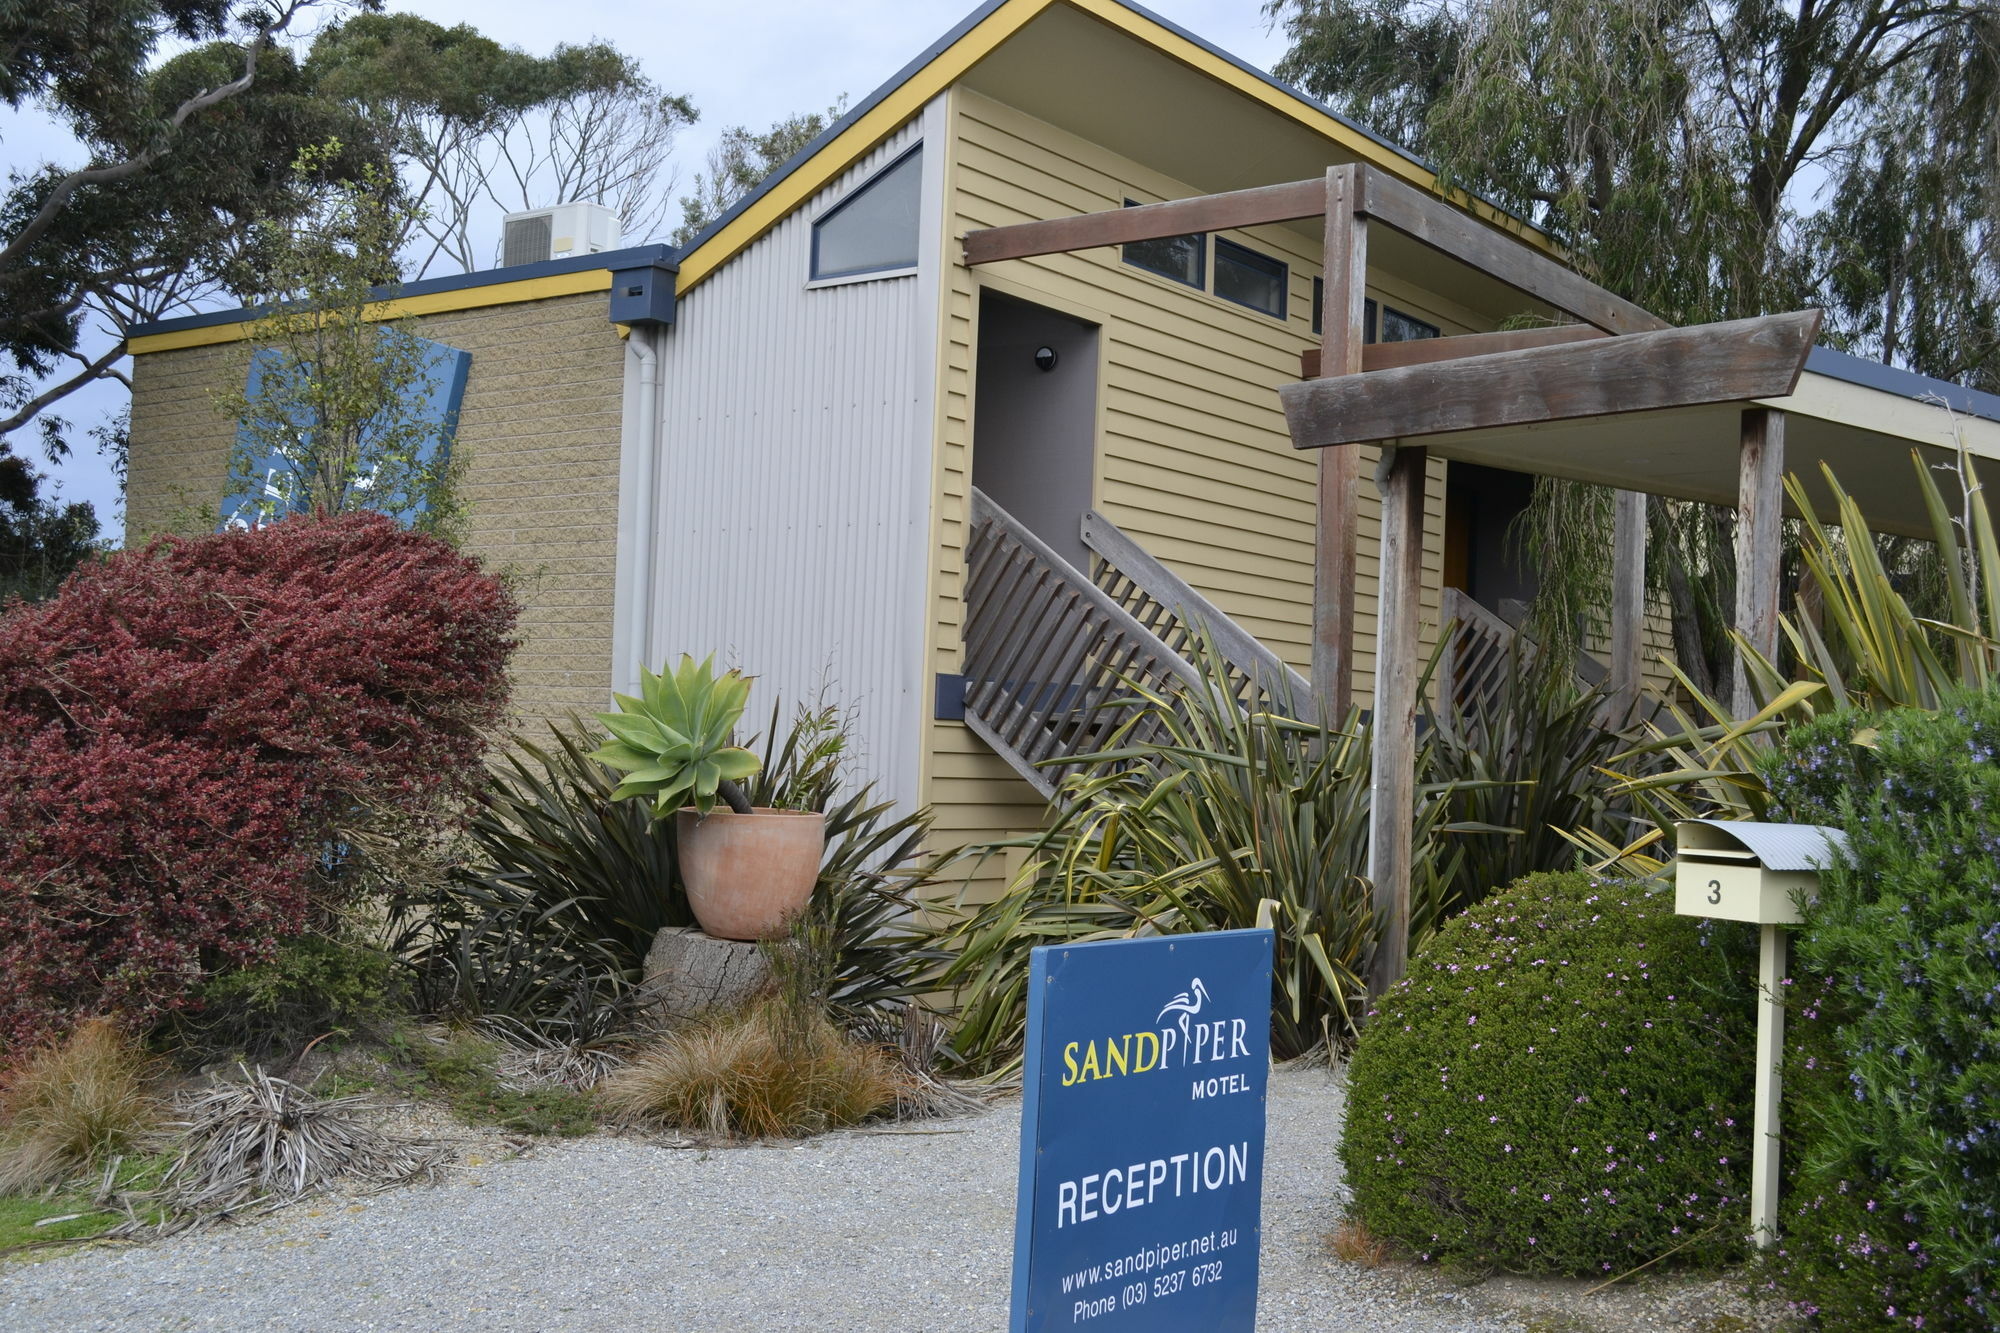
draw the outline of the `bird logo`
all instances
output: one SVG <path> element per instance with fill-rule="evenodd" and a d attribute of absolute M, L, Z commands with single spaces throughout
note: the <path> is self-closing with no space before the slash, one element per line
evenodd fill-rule
<path fill-rule="evenodd" d="M 1178 1027 L 1181 1038 L 1180 1048 L 1183 1054 L 1182 1064 L 1186 1063 L 1190 1046 L 1190 1026 L 1192 1018 L 1200 1013 L 1210 994 L 1200 978 L 1196 977 L 1192 980 L 1190 988 L 1175 995 L 1162 1009 L 1156 1017 L 1156 1023 L 1165 1020 L 1169 1013 L 1178 1013 Z"/>

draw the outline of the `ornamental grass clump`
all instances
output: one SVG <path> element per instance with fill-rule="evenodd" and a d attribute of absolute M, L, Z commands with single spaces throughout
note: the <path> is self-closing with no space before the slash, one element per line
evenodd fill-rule
<path fill-rule="evenodd" d="M 858 1124 L 895 1110 L 902 1085 L 901 1066 L 886 1050 L 854 1041 L 842 1034 L 822 1012 L 793 1013 L 782 999 L 770 999 L 735 1016 L 675 1033 L 612 1075 L 603 1086 L 603 1101 L 612 1111 L 638 1123 L 667 1127 L 722 1138 L 794 1138 Z"/>
<path fill-rule="evenodd" d="M 1530 876 L 1442 926 L 1368 1018 L 1352 1060 L 1342 1152 L 1356 1222 L 1424 1258 L 1525 1272 L 1612 1275 L 1685 1248 L 1712 1258 L 1733 1248 L 1746 1229 L 1752 1083 L 1754 953 L 1745 930 L 1675 917 L 1670 898 L 1632 881 L 1602 880 L 1576 872 Z"/>
<path fill-rule="evenodd" d="M 789 938 L 763 946 L 772 969 L 773 992 L 734 1014 L 672 1034 L 607 1079 L 602 1092 L 606 1106 L 636 1122 L 670 1127 L 723 1139 L 800 1137 L 858 1124 L 896 1110 L 911 1081 L 900 1061 L 883 1046 L 851 1039 L 830 1019 L 827 1002 L 839 963 L 832 925 L 809 917 L 795 922 Z"/>
<path fill-rule="evenodd" d="M 62 1041 L 48 1043 L 33 1051 L 7 1079 L 0 1096 L 0 1195 L 55 1187 L 97 1169 L 114 1156 L 130 1152 L 156 1131 L 162 1109 L 152 1090 L 157 1065 L 123 1030 L 101 1017 L 81 1024 Z"/>
<path fill-rule="evenodd" d="M 1941 696 L 1939 709 L 1840 714 L 1794 729 L 1766 767 L 1776 818 L 1837 826 L 1847 832 L 1847 854 L 1821 871 L 1819 892 L 1796 931 L 1785 1089 L 1786 1164 L 1791 1171 L 1781 1216 L 1775 1281 L 1820 1327 L 1986 1329 L 2000 1326 L 2000 695 L 1982 692 Z"/>

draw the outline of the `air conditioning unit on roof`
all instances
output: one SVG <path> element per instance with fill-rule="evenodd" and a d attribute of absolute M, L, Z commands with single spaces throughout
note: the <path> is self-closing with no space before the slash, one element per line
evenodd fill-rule
<path fill-rule="evenodd" d="M 502 264 L 503 268 L 601 252 L 616 248 L 621 240 L 621 222 L 615 211 L 598 203 L 572 202 L 552 207 L 509 214 L 503 219 Z"/>

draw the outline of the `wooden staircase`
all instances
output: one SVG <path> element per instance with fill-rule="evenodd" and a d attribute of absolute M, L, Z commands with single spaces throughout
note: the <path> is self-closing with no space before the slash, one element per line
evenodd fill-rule
<path fill-rule="evenodd" d="M 967 559 L 964 722 L 1044 796 L 1052 796 L 1070 766 L 1063 759 L 1099 751 L 1114 730 L 1132 719 L 1132 686 L 1159 691 L 1203 682 L 1191 658 L 1203 631 L 1225 665 L 1231 688 L 1240 704 L 1295 712 L 1309 706 L 1308 682 L 1099 514 L 1086 514 L 1081 534 L 1092 554 L 1093 573 L 1080 572 L 977 489 Z"/>

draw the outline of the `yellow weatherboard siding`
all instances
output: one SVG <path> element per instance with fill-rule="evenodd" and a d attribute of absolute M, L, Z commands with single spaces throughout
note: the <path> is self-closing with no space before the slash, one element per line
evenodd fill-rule
<path fill-rule="evenodd" d="M 522 605 L 518 649 L 511 663 L 513 720 L 535 740 L 545 736 L 545 723 L 608 706 L 625 349 L 595 292 L 424 316 L 420 334 L 473 354 L 455 445 L 466 462 L 459 490 L 468 510 L 465 549 L 508 579 Z M 185 523 L 197 507 L 217 505 L 223 492 L 235 428 L 215 407 L 214 396 L 244 375 L 246 348 L 209 344 L 157 353 L 135 362 L 128 495 L 128 545 Z"/>
<path fill-rule="evenodd" d="M 365 317 L 375 320 L 446 313 L 610 290 L 613 275 L 605 268 L 488 284 L 393 299 L 369 308 Z M 127 352 L 140 355 L 234 342 L 244 339 L 254 321 L 247 320 L 138 336 L 128 341 Z"/>
<path fill-rule="evenodd" d="M 1287 227 L 1269 227 L 1226 235 L 1289 265 L 1288 318 L 1282 322 L 1125 264 L 1111 247 L 1008 262 L 975 272 L 956 262 L 947 276 L 932 626 L 935 670 L 960 670 L 964 544 L 972 467 L 978 291 L 982 284 L 1101 324 L 1102 391 L 1094 502 L 1098 509 L 1264 643 L 1304 672 L 1310 669 L 1317 457 L 1292 448 L 1276 389 L 1299 374 L 1299 352 L 1318 343 L 1310 328 L 1312 280 L 1320 265 L 1315 238 Z M 962 86 L 953 93 L 954 132 L 947 181 L 951 232 L 1118 207 L 1126 199 L 1164 199 L 1195 193 L 1185 185 Z M 1040 797 L 958 722 L 935 722 L 927 749 L 927 798 L 936 812 L 940 846 L 1036 828 L 1046 813 Z M 1356 702 L 1366 706 L 1372 680 L 1379 502 L 1371 477 L 1376 450 L 1366 450 L 1360 505 Z M 1424 650 L 1435 640 L 1442 554 L 1444 463 L 1433 459 L 1429 471 L 1422 602 Z M 1389 274 L 1371 274 L 1371 293 L 1450 332 L 1472 331 L 1472 316 Z M 989 871 L 979 888 L 996 890 L 997 876 Z"/>
<path fill-rule="evenodd" d="M 1044 11 L 1058 4 L 1082 12 L 1325 137 L 1347 153 L 1426 189 L 1436 188 L 1436 174 L 1326 112 L 1270 84 L 1154 20 L 1112 0 L 1009 0 L 940 52 L 819 151 L 680 261 L 677 290 L 685 293 L 793 211 Z M 1452 200 L 1470 208 L 1481 218 L 1546 249 L 1547 241 L 1540 233 L 1459 191 Z M 1184 186 L 1183 194 L 1203 193 Z"/>

